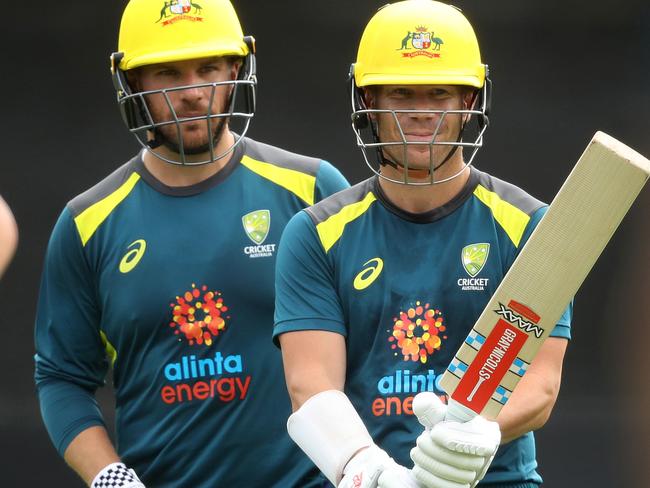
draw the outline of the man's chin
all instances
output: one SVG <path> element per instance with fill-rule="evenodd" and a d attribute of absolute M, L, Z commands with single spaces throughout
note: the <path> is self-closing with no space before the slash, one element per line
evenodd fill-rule
<path fill-rule="evenodd" d="M 431 166 L 431 162 L 429 158 L 429 154 L 427 150 L 425 154 L 418 152 L 414 154 L 407 154 L 407 158 L 406 162 L 402 156 L 391 158 L 393 161 L 397 161 L 399 166 L 403 167 L 408 166 L 409 169 L 420 170 L 429 170 Z M 435 167 L 438 156 L 434 153 L 433 166 Z"/>
<path fill-rule="evenodd" d="M 182 152 L 186 155 L 199 155 L 209 153 L 210 149 L 210 145 L 207 143 L 195 143 L 184 141 L 182 148 Z M 181 146 L 178 142 L 171 140 L 167 139 L 164 144 L 167 148 L 176 153 L 181 154 Z M 213 145 L 216 146 L 216 141 Z"/>

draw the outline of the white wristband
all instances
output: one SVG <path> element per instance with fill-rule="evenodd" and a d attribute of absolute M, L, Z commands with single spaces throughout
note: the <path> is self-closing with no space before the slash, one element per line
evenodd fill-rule
<path fill-rule="evenodd" d="M 105 467 L 96 475 L 89 488 L 145 488 L 145 487 L 132 469 L 127 468 L 127 466 L 120 462 L 116 462 Z"/>
<path fill-rule="evenodd" d="M 310 398 L 294 413 L 289 418 L 287 424 L 289 435 L 322 472 L 334 485 L 338 485 L 342 477 L 344 467 L 356 452 L 365 447 L 372 446 L 373 442 L 362 420 L 345 394 L 337 390 L 328 390 L 317 394 Z"/>

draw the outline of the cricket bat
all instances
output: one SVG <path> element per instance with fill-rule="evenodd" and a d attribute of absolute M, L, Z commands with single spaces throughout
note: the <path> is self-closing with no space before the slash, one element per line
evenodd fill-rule
<path fill-rule="evenodd" d="M 646 182 L 650 174 L 650 161 L 622 143 L 602 132 L 597 132 L 554 199 L 549 208 L 502 281 L 443 375 L 440 386 L 450 396 L 447 419 L 466 421 L 479 414 L 491 420 L 495 419 L 531 363 L 543 342 L 547 338 Z"/>

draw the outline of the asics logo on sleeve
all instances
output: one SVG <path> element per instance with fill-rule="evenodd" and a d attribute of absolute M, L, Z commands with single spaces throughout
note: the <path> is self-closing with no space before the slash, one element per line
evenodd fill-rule
<path fill-rule="evenodd" d="M 143 256 L 145 252 L 146 248 L 146 241 L 143 239 L 138 239 L 130 244 L 128 247 L 129 251 L 125 254 L 119 264 L 119 271 L 124 274 L 128 273 L 134 269 L 137 265 Z"/>
<path fill-rule="evenodd" d="M 368 266 L 356 275 L 353 284 L 355 289 L 360 291 L 365 289 L 371 285 L 379 276 L 383 269 L 383 260 L 379 257 L 368 260 L 363 266 Z"/>

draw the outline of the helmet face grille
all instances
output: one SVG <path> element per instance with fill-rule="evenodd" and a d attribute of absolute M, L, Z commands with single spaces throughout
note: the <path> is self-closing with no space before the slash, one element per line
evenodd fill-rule
<path fill-rule="evenodd" d="M 118 104 L 126 126 L 144 148 L 166 162 L 179 165 L 201 165 L 217 161 L 232 152 L 246 134 L 255 112 L 257 79 L 256 81 L 254 54 L 250 53 L 246 58 L 238 79 L 232 80 L 174 87 L 148 91 L 133 92 L 126 79 L 125 73 L 119 69 L 115 70 L 114 77 L 118 95 Z M 195 115 L 187 117 L 177 114 L 170 97 L 180 92 L 197 89 L 203 90 L 209 99 L 208 108 L 205 114 Z M 205 145 L 198 148 L 188 148 L 183 137 L 183 124 L 195 124 L 205 122 L 208 136 Z M 153 96 L 161 98 L 168 108 L 169 116 L 166 120 L 156 120 L 146 99 Z M 216 147 L 226 127 L 232 130 L 235 136 L 234 143 L 224 150 L 217 152 Z M 228 89 L 231 93 L 223 111 L 211 112 L 217 93 Z M 156 149 L 162 145 L 179 155 L 176 159 L 166 156 Z M 174 128 L 174 137 L 165 136 L 170 127 Z M 197 154 L 207 156 L 197 158 Z"/>
<path fill-rule="evenodd" d="M 395 183 L 420 186 L 444 183 L 458 176 L 473 162 L 478 150 L 483 144 L 483 137 L 489 123 L 488 112 L 490 91 L 488 83 L 480 90 L 476 104 L 477 108 L 469 110 L 389 109 L 374 109 L 366 107 L 361 89 L 356 88 L 354 79 L 351 79 L 352 127 L 356 137 L 357 145 L 361 150 L 366 163 L 373 173 L 384 179 Z M 429 140 L 408 141 L 399 118 L 405 115 L 425 116 L 437 121 Z M 452 141 L 440 140 L 439 133 L 445 119 L 452 116 L 462 116 L 466 121 L 462 126 L 457 139 Z M 389 141 L 380 141 L 377 116 L 389 117 L 399 133 L 399 137 Z M 439 178 L 437 172 L 451 157 L 457 151 L 461 151 L 464 163 L 460 169 L 450 176 Z M 415 169 L 409 160 L 408 149 L 416 146 L 428 148 L 428 167 Z M 382 173 L 382 167 L 387 164 L 399 169 L 403 179 L 391 178 Z"/>

